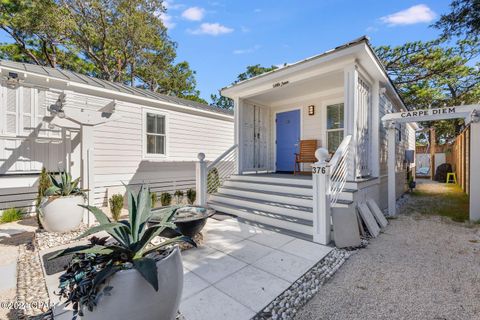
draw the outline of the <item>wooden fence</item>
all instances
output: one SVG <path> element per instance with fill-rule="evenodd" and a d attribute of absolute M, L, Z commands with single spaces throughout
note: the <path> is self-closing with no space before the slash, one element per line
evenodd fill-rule
<path fill-rule="evenodd" d="M 469 190 L 469 186 L 470 158 L 470 126 L 469 126 L 459 134 L 455 140 L 446 151 L 446 161 L 452 165 L 453 170 L 456 174 L 457 182 L 464 192 L 468 194 Z"/>

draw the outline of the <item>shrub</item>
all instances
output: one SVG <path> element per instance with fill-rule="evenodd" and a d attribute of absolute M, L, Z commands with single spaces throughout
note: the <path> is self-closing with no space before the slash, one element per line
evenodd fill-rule
<path fill-rule="evenodd" d="M 3 211 L 2 215 L 0 218 L 0 223 L 7 223 L 19 220 L 21 220 L 24 214 L 25 214 L 24 210 L 15 208 L 11 208 Z"/>
<path fill-rule="evenodd" d="M 121 211 L 123 207 L 124 201 L 124 197 L 120 194 L 114 194 L 109 200 L 110 206 L 110 210 L 114 221 L 118 221 L 120 217 Z"/>
<path fill-rule="evenodd" d="M 40 213 L 38 209 L 40 205 L 42 200 L 45 196 L 46 195 L 46 191 L 51 187 L 51 181 L 48 173 L 46 169 L 46 168 L 43 167 L 41 173 L 39 177 L 38 190 L 38 192 L 36 200 L 36 215 L 37 223 L 39 227 L 39 229 L 43 229 L 40 218 Z"/>
<path fill-rule="evenodd" d="M 170 193 L 166 192 L 163 192 L 160 197 L 161 205 L 164 206 L 169 206 L 171 203 L 172 199 L 172 195 Z"/>
<path fill-rule="evenodd" d="M 192 205 L 193 205 L 196 199 L 196 191 L 192 188 L 191 188 L 187 190 L 186 194 L 188 201 L 189 204 Z"/>
<path fill-rule="evenodd" d="M 153 208 L 155 207 L 157 202 L 158 202 L 158 197 L 156 193 L 155 192 L 151 192 L 150 197 L 151 195 L 151 207 Z"/>
<path fill-rule="evenodd" d="M 184 196 L 184 192 L 182 190 L 178 190 L 176 191 L 175 191 L 174 195 L 176 200 L 176 204 L 180 204 Z"/>
<path fill-rule="evenodd" d="M 217 168 L 213 168 L 212 170 L 208 172 L 207 177 L 207 192 L 210 194 L 216 193 L 220 184 L 220 180 L 219 175 Z"/>

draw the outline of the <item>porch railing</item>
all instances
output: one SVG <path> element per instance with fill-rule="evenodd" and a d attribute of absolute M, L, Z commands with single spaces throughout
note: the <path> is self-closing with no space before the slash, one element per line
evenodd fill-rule
<path fill-rule="evenodd" d="M 237 145 L 235 144 L 210 163 L 205 162 L 205 154 L 199 152 L 198 157 L 199 161 L 196 165 L 196 180 L 197 200 L 197 204 L 201 206 L 205 206 L 207 201 L 208 194 L 212 194 L 218 191 L 225 181 L 229 179 L 237 170 Z"/>
<path fill-rule="evenodd" d="M 331 230 L 331 209 L 337 202 L 341 193 L 345 187 L 348 175 L 348 160 L 352 137 L 350 134 L 344 138 L 342 142 L 331 159 L 330 158 L 327 149 L 321 148 L 316 151 L 315 155 L 318 160 L 315 164 L 313 170 L 313 240 L 318 243 L 325 244 L 329 244 L 331 238 L 330 234 Z"/>
<path fill-rule="evenodd" d="M 330 168 L 330 176 L 329 187 L 328 191 L 330 195 L 330 203 L 333 207 L 337 202 L 340 194 L 343 190 L 346 184 L 347 179 L 348 175 L 348 159 L 351 147 L 352 136 L 350 134 L 344 138 L 342 142 L 329 162 Z"/>

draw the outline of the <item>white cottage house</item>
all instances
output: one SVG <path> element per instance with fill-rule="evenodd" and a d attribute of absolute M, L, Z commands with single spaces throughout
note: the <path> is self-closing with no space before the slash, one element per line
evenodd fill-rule
<path fill-rule="evenodd" d="M 195 186 L 195 160 L 198 152 L 205 152 L 213 160 L 233 144 L 233 113 L 202 104 L 120 84 L 94 78 L 72 72 L 23 63 L 0 61 L 1 84 L 0 89 L 0 210 L 12 207 L 28 208 L 31 212 L 40 170 L 45 167 L 50 171 L 69 170 L 74 177 L 82 177 L 83 187 L 89 189 L 90 203 L 106 207 L 108 198 L 114 193 L 124 192 L 122 183 L 133 185 L 148 183 L 155 192 L 182 190 Z"/>
<path fill-rule="evenodd" d="M 235 110 L 235 141 L 233 146 L 213 163 L 205 164 L 205 173 L 200 164 L 197 183 L 201 199 L 217 210 L 236 215 L 246 220 L 295 233 L 314 240 L 321 231 L 330 230 L 330 218 L 324 218 L 323 224 L 318 221 L 322 197 L 328 192 L 332 207 L 354 208 L 359 203 L 371 198 L 383 209 L 388 205 L 387 188 L 388 184 L 387 129 L 380 119 L 387 113 L 407 110 L 402 100 L 367 39 L 363 37 L 316 56 L 286 66 L 225 88 L 220 93 L 234 100 Z M 311 174 L 293 175 L 296 157 L 303 140 L 315 140 L 317 148 L 324 148 L 334 155 L 329 164 L 329 188 L 324 190 L 315 183 L 318 172 Z M 391 188 L 398 198 L 406 189 L 407 170 L 412 166 L 405 160 L 405 150 L 415 150 L 415 123 L 397 124 L 395 138 L 396 158 L 391 160 L 397 179 L 391 179 L 396 188 Z M 302 163 L 303 171 L 312 171 L 313 163 Z M 319 171 L 318 162 L 314 170 Z"/>

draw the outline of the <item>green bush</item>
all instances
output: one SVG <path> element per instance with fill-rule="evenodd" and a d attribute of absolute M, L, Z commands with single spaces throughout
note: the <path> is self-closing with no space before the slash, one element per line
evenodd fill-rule
<path fill-rule="evenodd" d="M 220 180 L 219 175 L 217 168 L 213 168 L 212 170 L 208 172 L 207 177 L 207 192 L 210 194 L 216 193 L 220 184 Z"/>
<path fill-rule="evenodd" d="M 162 193 L 160 197 L 160 201 L 162 206 L 167 206 L 171 205 L 172 197 L 173 196 L 170 193 L 166 192 L 163 193 Z"/>
<path fill-rule="evenodd" d="M 180 204 L 184 196 L 184 192 L 181 190 L 176 190 L 174 194 L 174 196 L 176 200 L 176 204 Z"/>
<path fill-rule="evenodd" d="M 188 201 L 189 204 L 192 205 L 193 205 L 196 199 L 196 193 L 195 189 L 191 188 L 187 190 L 186 194 Z"/>
<path fill-rule="evenodd" d="M 25 214 L 24 210 L 15 208 L 9 208 L 11 209 L 4 210 L 1 217 L 0 218 L 0 223 L 7 223 L 19 220 L 21 220 L 24 214 Z"/>
<path fill-rule="evenodd" d="M 156 193 L 155 192 L 151 192 L 150 197 L 151 195 L 151 207 L 154 208 L 155 208 L 156 204 L 158 201 L 158 197 Z"/>
<path fill-rule="evenodd" d="M 46 169 L 47 168 L 42 168 L 41 175 L 40 173 L 38 187 L 38 192 L 36 200 L 36 215 L 37 223 L 39 227 L 39 229 L 43 229 L 43 227 L 40 220 L 40 213 L 38 209 L 40 205 L 43 198 L 45 197 L 47 189 L 51 188 L 51 181 L 49 175 L 49 174 Z"/>
<path fill-rule="evenodd" d="M 118 221 L 120 217 L 121 211 L 123 207 L 124 201 L 124 197 L 120 194 L 114 194 L 109 200 L 110 205 L 110 209 L 112 216 L 112 218 L 116 221 Z"/>

